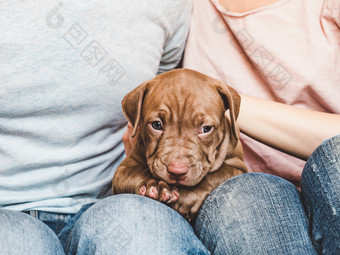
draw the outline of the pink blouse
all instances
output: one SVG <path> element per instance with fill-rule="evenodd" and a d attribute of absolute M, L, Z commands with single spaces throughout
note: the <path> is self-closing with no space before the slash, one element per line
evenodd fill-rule
<path fill-rule="evenodd" d="M 194 0 L 193 15 L 183 63 L 184 67 L 196 70 L 224 81 L 242 93 L 272 100 L 304 108 L 333 113 L 340 113 L 340 0 L 281 0 L 273 4 L 240 14 L 230 12 L 218 4 L 218 0 Z M 305 162 L 264 145 L 242 134 L 241 137 L 244 147 L 246 162 L 251 172 L 265 172 L 281 176 L 295 183 L 299 182 L 302 170 Z"/>

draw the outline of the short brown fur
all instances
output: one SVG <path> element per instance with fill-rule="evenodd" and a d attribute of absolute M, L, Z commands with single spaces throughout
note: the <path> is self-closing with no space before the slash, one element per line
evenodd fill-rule
<path fill-rule="evenodd" d="M 247 172 L 247 169 L 243 161 L 243 151 L 239 137 L 239 132 L 236 122 L 240 105 L 240 97 L 236 91 L 222 82 L 195 71 L 187 69 L 177 69 L 160 75 L 150 81 L 144 83 L 129 93 L 123 100 L 122 105 L 124 113 L 134 127 L 133 136 L 137 136 L 137 142 L 129 155 L 122 161 L 113 178 L 113 194 L 126 193 L 140 194 L 140 190 L 143 185 L 148 189 L 154 185 L 161 191 L 157 199 L 162 201 L 162 190 L 179 191 L 179 197 L 177 201 L 168 204 L 180 213 L 189 221 L 194 221 L 200 208 L 209 193 L 223 182 L 234 176 Z M 168 172 L 173 164 L 175 170 L 187 170 L 184 174 L 174 176 Z M 161 131 L 152 129 L 151 123 L 158 119 L 163 126 Z M 207 134 L 199 132 L 204 125 L 213 126 L 212 131 Z M 136 132 L 139 126 L 141 132 Z"/>

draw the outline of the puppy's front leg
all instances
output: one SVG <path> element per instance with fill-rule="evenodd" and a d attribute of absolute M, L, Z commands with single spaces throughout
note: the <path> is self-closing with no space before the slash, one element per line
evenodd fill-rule
<path fill-rule="evenodd" d="M 215 172 L 207 174 L 203 180 L 197 185 L 193 187 L 179 187 L 180 198 L 176 202 L 171 204 L 171 207 L 177 211 L 192 224 L 194 222 L 201 207 L 203 203 L 210 193 L 222 183 L 227 180 L 237 175 L 244 173 L 244 171 L 231 166 L 225 163 L 224 162 L 220 169 Z"/>
<path fill-rule="evenodd" d="M 178 190 L 174 187 L 170 187 L 165 181 L 158 180 L 152 176 L 149 170 L 145 159 L 140 154 L 136 154 L 136 150 L 133 150 L 128 157 L 123 160 L 117 170 L 112 181 L 112 194 L 128 193 L 141 195 L 146 196 L 165 203 L 171 203 L 175 202 L 179 198 L 179 194 Z"/>
<path fill-rule="evenodd" d="M 115 194 L 126 193 L 139 194 L 141 187 L 151 179 L 151 174 L 148 168 L 146 163 L 141 164 L 136 162 L 134 159 L 128 156 L 122 161 L 120 165 L 117 169 L 114 175 L 112 182 L 112 193 Z"/>
<path fill-rule="evenodd" d="M 179 199 L 175 202 L 171 204 L 171 207 L 175 210 L 179 212 L 188 222 L 193 223 L 195 222 L 198 213 L 204 201 L 211 192 L 214 189 L 210 187 L 205 187 L 207 188 L 203 189 L 199 186 L 197 186 L 193 188 L 185 187 L 179 187 L 179 191 L 180 195 Z"/>

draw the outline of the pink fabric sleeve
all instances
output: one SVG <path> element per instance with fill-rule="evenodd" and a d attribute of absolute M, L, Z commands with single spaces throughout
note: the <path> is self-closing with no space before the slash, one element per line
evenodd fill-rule
<path fill-rule="evenodd" d="M 334 113 L 340 113 L 340 36 L 339 23 L 340 15 L 339 8 L 340 0 L 280 0 L 274 4 L 259 8 L 242 14 L 230 12 L 218 4 L 218 0 L 203 1 L 195 0 L 194 5 L 190 31 L 184 58 L 184 67 L 194 69 L 221 80 L 229 84 L 243 94 L 251 95 L 305 108 Z M 244 145 L 246 163 L 251 171 L 271 173 L 285 178 L 295 183 L 299 182 L 302 170 L 305 162 L 263 145 L 242 134 L 241 138 Z"/>

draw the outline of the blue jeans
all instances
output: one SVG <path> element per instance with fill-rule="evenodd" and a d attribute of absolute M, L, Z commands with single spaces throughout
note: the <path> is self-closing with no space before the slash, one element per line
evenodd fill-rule
<path fill-rule="evenodd" d="M 76 215 L 67 215 L 33 211 L 29 214 L 5 210 L 0 210 L 0 254 L 172 254 L 300 254 L 340 254 L 340 135 L 323 143 L 313 154 L 308 161 L 302 174 L 301 193 L 290 183 L 278 177 L 266 174 L 256 173 L 244 174 L 233 178 L 222 184 L 206 199 L 193 228 L 176 212 L 165 205 L 151 199 L 140 196 L 126 194 L 108 197 L 93 205 L 87 205 Z"/>
<path fill-rule="evenodd" d="M 195 235 L 193 230 L 189 223 L 176 212 L 167 206 L 156 201 L 142 196 L 127 194 L 112 196 L 102 200 L 93 205 L 87 205 L 76 215 L 66 215 L 43 212 L 32 212 L 34 217 L 24 213 L 5 210 L 0 210 L 0 254 L 49 254 L 53 255 L 66 254 L 155 254 L 209 254 L 204 246 Z"/>

